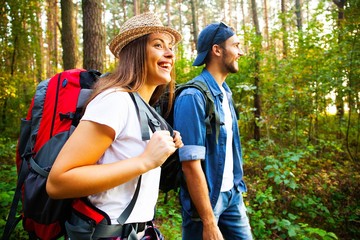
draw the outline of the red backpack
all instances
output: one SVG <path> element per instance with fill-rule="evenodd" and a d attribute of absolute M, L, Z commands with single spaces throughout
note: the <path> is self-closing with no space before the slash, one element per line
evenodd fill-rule
<path fill-rule="evenodd" d="M 22 220 L 24 229 L 29 233 L 30 239 L 56 239 L 60 236 L 64 235 L 64 222 L 70 212 L 72 200 L 52 200 L 47 194 L 45 189 L 47 176 L 54 161 L 60 150 L 78 123 L 82 115 L 83 106 L 90 94 L 92 86 L 97 80 L 101 73 L 94 70 L 89 71 L 82 69 L 73 69 L 59 73 L 52 77 L 43 81 L 38 85 L 27 114 L 26 118 L 21 120 L 20 135 L 18 142 L 16 154 L 16 162 L 18 174 L 18 183 L 3 235 L 3 239 L 8 239 L 12 231 L 20 220 Z M 20 199 L 22 203 L 22 211 L 20 216 L 16 218 L 17 208 Z"/>
<path fill-rule="evenodd" d="M 122 229 L 111 229 L 111 222 L 107 214 L 94 206 L 85 198 L 55 200 L 50 198 L 46 191 L 46 183 L 49 172 L 58 154 L 65 143 L 78 124 L 83 114 L 83 107 L 92 92 L 92 87 L 101 74 L 95 70 L 71 69 L 57 74 L 49 79 L 43 81 L 38 85 L 26 118 L 21 120 L 20 134 L 16 154 L 16 161 L 18 173 L 18 182 L 2 238 L 4 240 L 9 239 L 11 234 L 18 222 L 22 220 L 24 230 L 28 232 L 30 239 L 38 239 L 51 240 L 66 235 L 65 223 L 73 211 L 89 222 L 97 226 L 101 223 L 101 227 L 94 234 L 101 237 L 111 236 Z M 142 140 L 150 140 L 149 127 L 154 131 L 162 129 L 172 130 L 155 110 L 149 106 L 135 93 L 129 93 L 137 107 L 140 123 L 142 127 Z M 140 187 L 141 179 L 140 175 L 134 195 L 128 206 L 118 218 L 118 222 L 123 225 L 129 216 L 136 202 Z M 22 210 L 20 216 L 16 217 L 19 200 L 22 202 Z"/>

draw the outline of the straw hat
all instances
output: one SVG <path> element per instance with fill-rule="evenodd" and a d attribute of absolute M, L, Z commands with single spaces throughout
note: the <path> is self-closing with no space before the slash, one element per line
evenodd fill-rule
<path fill-rule="evenodd" d="M 132 41 L 138 38 L 151 33 L 160 32 L 165 32 L 169 34 L 173 39 L 173 45 L 177 44 L 182 38 L 181 34 L 174 29 L 169 27 L 165 27 L 160 20 L 155 14 L 151 13 L 142 13 L 144 14 L 137 15 L 133 17 L 128 20 L 120 27 L 120 31 L 118 35 L 110 42 L 109 48 L 114 55 L 118 58 L 120 52 L 122 48 Z"/>

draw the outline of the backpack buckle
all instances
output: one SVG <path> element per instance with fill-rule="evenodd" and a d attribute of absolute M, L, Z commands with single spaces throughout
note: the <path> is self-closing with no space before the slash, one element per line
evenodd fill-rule
<path fill-rule="evenodd" d="M 67 113 L 59 113 L 60 119 L 60 121 L 63 121 L 65 119 L 72 119 L 70 120 L 74 119 L 75 115 L 73 112 L 69 112 Z"/>

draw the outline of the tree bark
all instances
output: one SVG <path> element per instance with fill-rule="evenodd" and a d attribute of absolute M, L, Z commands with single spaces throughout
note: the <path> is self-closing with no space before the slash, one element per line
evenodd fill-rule
<path fill-rule="evenodd" d="M 140 13 L 141 11 L 141 13 L 145 12 L 149 12 L 150 10 L 150 1 L 148 0 L 144 0 L 146 1 L 142 1 L 140 5 L 141 5 Z M 168 1 L 170 0 L 166 0 Z"/>
<path fill-rule="evenodd" d="M 344 18 L 345 18 L 344 13 L 344 7 L 347 1 L 348 0 L 333 0 L 334 4 L 337 5 L 338 9 L 339 9 L 338 14 L 338 25 L 340 21 L 341 23 Z"/>
<path fill-rule="evenodd" d="M 56 2 L 58 1 L 54 0 L 47 0 L 47 9 L 46 13 L 47 17 L 47 23 L 46 21 L 47 27 L 46 37 L 47 47 L 47 52 L 46 57 L 47 55 L 46 68 L 45 66 L 46 71 L 45 75 L 47 76 L 51 76 L 55 74 L 58 62 L 57 45 L 57 16 L 58 8 Z"/>
<path fill-rule="evenodd" d="M 133 8 L 134 6 L 133 10 L 134 16 L 141 14 L 140 13 L 138 0 L 133 0 Z"/>
<path fill-rule="evenodd" d="M 266 47 L 269 47 L 269 29 L 268 12 L 267 0 L 264 0 L 264 20 L 265 24 L 264 35 L 266 36 L 264 36 L 266 44 Z"/>
<path fill-rule="evenodd" d="M 64 70 L 76 68 L 77 62 L 75 31 L 74 12 L 74 6 L 72 0 L 61 0 L 61 16 L 62 24 L 61 35 L 61 39 L 63 51 L 62 55 L 63 65 Z"/>
<path fill-rule="evenodd" d="M 171 26 L 171 14 L 170 7 L 171 3 L 170 0 L 166 0 L 166 6 L 167 22 L 167 26 Z"/>
<path fill-rule="evenodd" d="M 179 32 L 183 33 L 183 13 L 181 8 L 182 2 L 182 0 L 177 0 L 178 10 L 177 8 L 178 14 L 178 22 L 176 23 L 178 27 Z M 180 57 L 176 59 L 184 59 L 184 53 L 183 46 L 182 44 L 178 44 L 177 47 L 177 56 Z"/>
<path fill-rule="evenodd" d="M 281 0 L 281 19 L 282 27 L 283 41 L 282 39 L 283 45 L 283 58 L 286 58 L 287 56 L 287 34 L 286 17 L 286 8 L 285 1 L 287 0 Z"/>
<path fill-rule="evenodd" d="M 36 76 L 36 80 L 39 82 L 44 79 L 43 78 L 44 60 L 44 43 L 41 26 L 40 27 L 40 23 L 36 27 L 36 29 L 34 33 L 37 35 L 38 41 L 37 47 L 38 49 L 35 54 L 36 62 L 35 68 Z M 40 2 L 36 2 L 36 4 L 39 6 L 35 9 L 37 9 L 36 14 L 38 21 L 40 22 L 41 16 L 41 13 L 40 8 L 41 10 Z"/>
<path fill-rule="evenodd" d="M 127 13 L 126 8 L 127 10 L 126 5 L 126 0 L 122 0 L 122 4 L 120 5 L 122 5 L 123 15 L 123 21 L 124 23 L 127 19 Z"/>
<path fill-rule="evenodd" d="M 198 29 L 197 20 L 198 20 L 196 15 L 197 11 L 197 1 L 195 0 L 191 0 L 191 4 L 192 22 L 193 30 L 192 32 L 194 45 L 192 46 L 192 50 L 195 50 L 197 45 L 198 38 Z"/>
<path fill-rule="evenodd" d="M 258 38 L 256 41 L 254 53 L 255 55 L 255 60 L 254 58 L 255 63 L 254 84 L 256 88 L 255 90 L 254 97 L 254 109 L 255 107 L 254 116 L 254 140 L 259 141 L 261 137 L 260 127 L 259 126 L 258 121 L 261 120 L 261 99 L 259 87 L 260 87 L 260 60 L 261 40 L 262 36 L 261 35 L 258 18 L 257 13 L 257 9 L 256 0 L 251 0 L 251 6 L 253 22 L 254 26 L 255 26 L 256 34 Z"/>
<path fill-rule="evenodd" d="M 339 34 L 338 35 L 338 45 L 340 45 L 343 39 L 342 35 L 343 29 L 343 24 L 345 17 L 344 12 L 344 8 L 346 1 L 347 0 L 333 0 L 334 4 L 338 7 L 338 14 L 337 25 Z M 342 83 L 343 83 L 342 79 L 339 79 L 339 82 L 336 96 L 336 100 L 337 115 L 339 122 L 339 130 L 342 123 L 341 123 L 344 117 L 344 101 L 343 99 L 344 95 L 342 89 Z M 341 139 L 342 134 L 340 130 L 337 137 Z M 339 73 L 343 70 L 339 69 Z"/>
<path fill-rule="evenodd" d="M 295 10 L 297 26 L 298 32 L 302 32 L 302 13 L 301 4 L 301 0 L 295 0 Z"/>
<path fill-rule="evenodd" d="M 242 16 L 242 26 L 244 33 L 243 32 L 244 38 L 244 52 L 247 53 L 248 51 L 248 41 L 246 35 L 247 37 L 246 26 L 245 18 L 244 2 L 243 0 L 240 1 Z"/>
<path fill-rule="evenodd" d="M 103 59 L 105 59 L 105 48 L 106 44 L 105 39 L 105 30 L 104 26 L 102 22 L 102 17 L 103 7 L 102 0 L 82 0 L 83 20 L 83 58 L 83 68 L 88 69 L 95 69 L 101 72 L 103 71 Z"/>

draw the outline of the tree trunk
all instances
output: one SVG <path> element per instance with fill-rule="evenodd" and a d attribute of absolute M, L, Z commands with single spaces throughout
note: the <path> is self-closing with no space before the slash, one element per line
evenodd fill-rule
<path fill-rule="evenodd" d="M 105 30 L 104 26 L 102 22 L 102 17 L 103 7 L 102 0 L 82 0 L 83 20 L 83 58 L 83 68 L 88 69 L 95 69 L 101 72 L 103 71 L 103 61 L 105 58 L 105 45 L 106 47 L 105 38 Z"/>
<path fill-rule="evenodd" d="M 133 5 L 134 9 L 133 10 L 134 16 L 141 14 L 140 13 L 138 0 L 133 0 Z"/>
<path fill-rule="evenodd" d="M 337 115 L 339 123 L 339 129 L 341 128 L 343 117 L 344 119 L 344 99 L 343 101 L 344 95 L 342 90 L 343 88 L 343 83 L 342 76 L 339 76 L 337 92 L 336 97 L 336 103 Z M 344 8 L 346 1 L 347 0 L 333 0 L 333 2 L 337 5 L 338 9 L 338 14 L 337 25 L 339 34 L 338 35 L 338 45 L 340 45 L 343 39 L 342 35 L 343 33 L 343 23 L 345 18 L 344 13 Z M 338 134 L 338 138 L 342 138 L 342 134 L 340 130 L 339 130 Z M 339 72 L 342 72 L 342 69 L 339 69 Z"/>
<path fill-rule="evenodd" d="M 182 3 L 182 0 L 177 0 L 178 6 L 178 20 L 177 24 L 179 31 L 179 32 L 183 32 L 183 22 L 182 18 L 183 14 L 181 7 Z M 184 59 L 184 53 L 183 46 L 182 44 L 178 44 L 177 47 L 177 56 L 179 56 L 180 57 L 176 59 Z"/>
<path fill-rule="evenodd" d="M 61 0 L 61 16 L 62 24 L 61 35 L 61 39 L 63 51 L 62 57 L 63 63 L 63 68 L 64 70 L 76 68 L 77 63 L 76 48 L 75 30 L 74 13 L 74 6 L 72 0 Z"/>
<path fill-rule="evenodd" d="M 245 1 L 241 0 L 240 5 L 241 3 L 242 20 L 243 18 L 242 22 L 242 26 L 244 33 L 244 52 L 247 53 L 248 51 L 248 41 L 246 35 L 247 37 L 246 26 L 245 18 L 244 2 Z"/>
<path fill-rule="evenodd" d="M 150 3 L 149 3 L 150 1 L 148 0 L 144 0 L 146 1 L 141 2 L 141 7 L 140 11 L 141 13 L 145 12 L 149 12 L 150 10 L 150 5 L 149 7 Z M 170 0 L 166 0 L 168 1 Z"/>
<path fill-rule="evenodd" d="M 220 9 L 222 9 L 221 13 L 222 11 L 221 21 L 227 22 L 228 24 L 228 17 L 229 19 L 228 15 L 227 8 L 225 4 L 225 0 L 219 0 Z"/>
<path fill-rule="evenodd" d="M 39 83 L 42 79 L 43 80 L 44 60 L 44 43 L 41 26 L 40 27 L 41 23 L 38 24 L 36 28 L 35 33 L 37 35 L 38 41 L 37 47 L 38 51 L 37 50 L 35 54 L 36 62 L 35 70 L 36 74 L 36 79 Z M 38 11 L 36 13 L 37 18 L 40 23 L 41 16 L 41 13 L 40 8 L 41 10 L 40 2 L 36 2 Z"/>
<path fill-rule="evenodd" d="M 297 26 L 298 32 L 301 33 L 302 31 L 302 15 L 301 4 L 301 0 L 295 0 L 295 10 Z"/>
<path fill-rule="evenodd" d="M 260 87 L 260 61 L 261 39 L 261 35 L 258 18 L 257 13 L 257 11 L 256 0 L 251 0 L 251 6 L 253 21 L 254 27 L 255 25 L 256 34 L 258 39 L 255 40 L 255 60 L 254 58 L 255 63 L 254 84 L 256 88 L 255 90 L 254 97 L 254 109 L 255 107 L 254 116 L 254 139 L 259 142 L 261 135 L 260 128 L 257 121 L 261 120 L 261 99 L 259 87 Z"/>
<path fill-rule="evenodd" d="M 166 0 L 166 6 L 167 22 L 167 26 L 171 26 L 171 17 L 170 4 L 171 6 L 170 0 Z"/>
<path fill-rule="evenodd" d="M 126 8 L 127 10 L 126 5 L 126 0 L 122 0 L 122 4 L 123 16 L 123 21 L 124 23 L 127 19 L 127 13 Z"/>
<path fill-rule="evenodd" d="M 286 58 L 287 56 L 287 35 L 286 18 L 286 10 L 285 1 L 287 0 L 281 0 L 281 16 L 282 30 L 283 38 L 282 43 L 283 41 L 283 58 Z"/>
<path fill-rule="evenodd" d="M 233 10 L 237 9 L 235 8 L 236 4 L 235 1 L 229 0 L 227 0 L 227 4 L 228 8 L 227 7 L 228 14 L 227 12 L 226 23 L 227 21 L 230 25 L 231 26 L 235 28 L 235 30 L 237 30 L 235 20 L 236 22 L 236 18 L 231 17 L 233 16 Z"/>
<path fill-rule="evenodd" d="M 192 52 L 196 49 L 198 38 L 197 40 L 198 35 L 198 31 L 197 20 L 198 20 L 196 15 L 197 11 L 197 1 L 195 0 L 191 0 L 191 5 L 192 21 L 192 25 L 193 27 L 192 32 L 194 45 L 192 45 Z"/>
<path fill-rule="evenodd" d="M 341 24 L 344 19 L 345 19 L 344 14 L 344 7 L 347 1 L 348 0 L 333 0 L 334 4 L 337 5 L 339 11 L 338 12 L 338 25 Z"/>
<path fill-rule="evenodd" d="M 264 36 L 266 44 L 266 48 L 268 48 L 270 44 L 269 43 L 269 28 L 268 15 L 268 11 L 267 0 L 264 0 L 264 18 L 265 24 L 264 35 L 266 36 Z"/>
<path fill-rule="evenodd" d="M 183 32 L 183 22 L 182 17 L 183 15 L 181 7 L 182 3 L 182 0 L 178 0 L 178 11 L 179 23 L 178 21 L 179 32 Z"/>
<path fill-rule="evenodd" d="M 57 16 L 58 8 L 56 2 L 58 1 L 54 0 L 47 0 L 47 9 L 46 13 L 47 17 L 47 23 L 46 21 L 47 27 L 46 37 L 47 47 L 47 55 L 46 53 L 47 59 L 45 68 L 46 70 L 45 76 L 51 76 L 55 74 L 58 62 L 57 49 Z"/>

